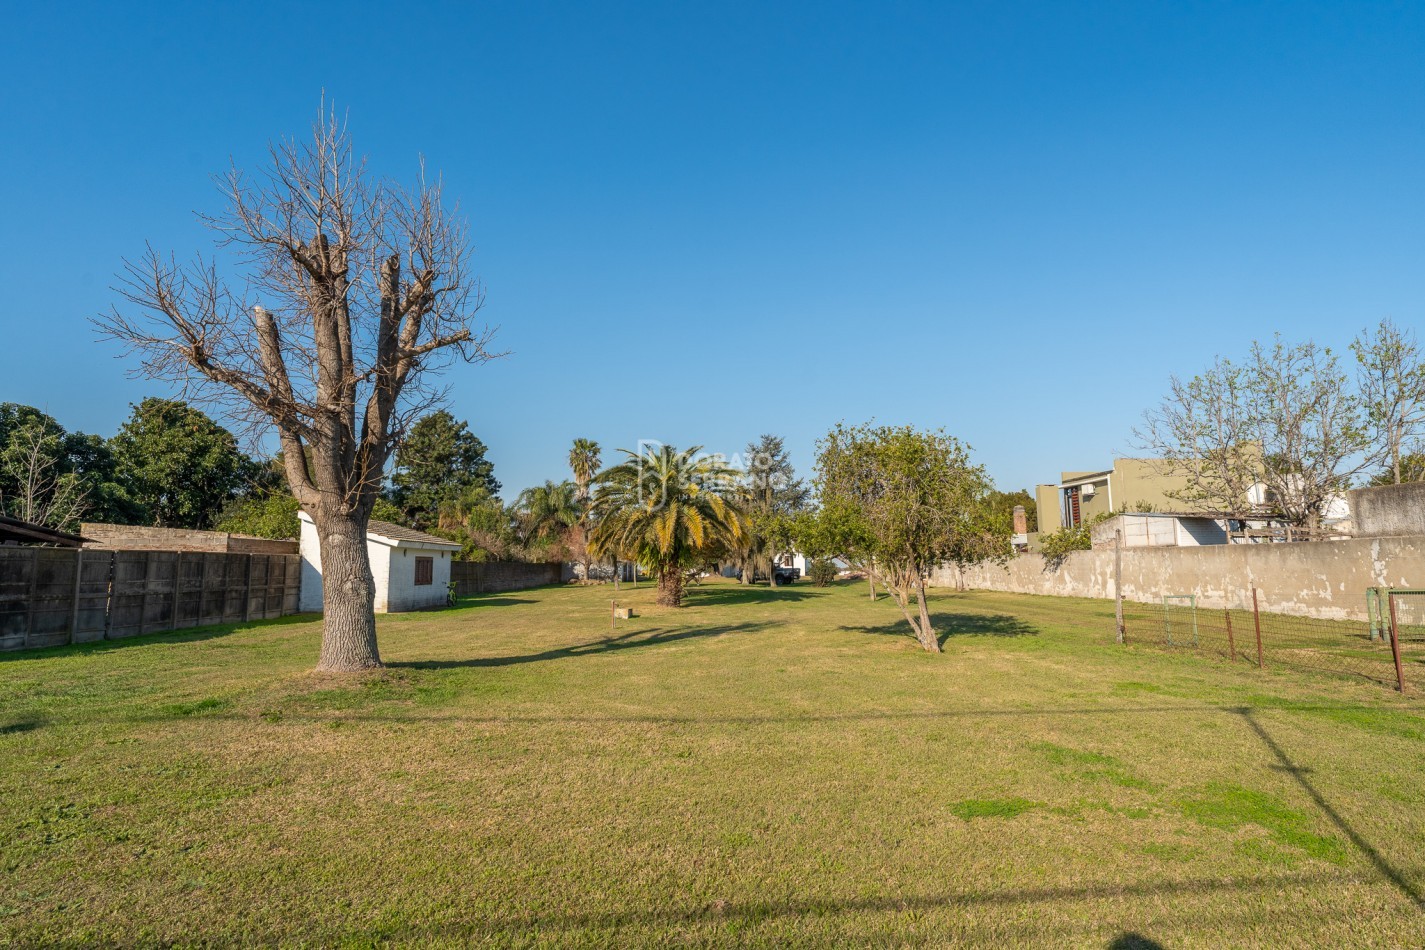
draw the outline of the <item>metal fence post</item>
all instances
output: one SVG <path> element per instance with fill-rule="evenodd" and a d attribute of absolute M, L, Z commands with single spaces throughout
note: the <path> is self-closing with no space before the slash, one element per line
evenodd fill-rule
<path fill-rule="evenodd" d="M 1115 595 L 1116 639 L 1119 644 L 1124 644 L 1126 640 L 1123 607 L 1122 582 L 1122 528 L 1115 529 Z"/>
<path fill-rule="evenodd" d="M 1252 589 L 1254 622 L 1256 639 L 1257 656 L 1259 669 L 1264 669 L 1264 657 L 1261 630 L 1260 614 L 1258 602 L 1258 591 L 1255 585 Z"/>
<path fill-rule="evenodd" d="M 1398 692 L 1404 693 L 1404 680 L 1399 645 L 1397 618 L 1394 595 L 1387 592 L 1387 599 L 1389 607 L 1390 633 L 1392 652 L 1397 679 Z"/>
<path fill-rule="evenodd" d="M 1230 608 L 1224 608 L 1224 614 L 1229 650 L 1229 658 L 1235 662 L 1235 645 Z"/>

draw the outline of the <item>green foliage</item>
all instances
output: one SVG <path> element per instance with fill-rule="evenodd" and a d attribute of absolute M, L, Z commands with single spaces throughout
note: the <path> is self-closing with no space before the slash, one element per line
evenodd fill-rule
<path fill-rule="evenodd" d="M 1414 451 L 1401 454 L 1400 461 L 1399 483 L 1409 483 L 1425 481 L 1425 451 Z M 1388 485 L 1397 483 L 1396 472 L 1393 464 L 1389 463 L 1370 479 L 1368 484 L 1372 486 Z"/>
<path fill-rule="evenodd" d="M 234 436 L 201 411 L 183 402 L 150 397 L 133 407 L 132 415 L 110 442 L 122 478 L 131 497 L 146 511 L 150 524 L 162 527 L 207 529 L 259 474 L 260 467 L 239 450 Z"/>
<path fill-rule="evenodd" d="M 1092 529 L 1114 515 L 1108 513 L 1101 513 L 1076 526 L 1062 528 L 1056 532 L 1041 535 L 1039 541 L 1042 555 L 1049 561 L 1060 561 L 1073 551 L 1087 551 L 1092 549 Z"/>
<path fill-rule="evenodd" d="M 729 559 L 741 569 L 767 569 L 769 578 L 773 577 L 771 567 L 776 557 L 791 550 L 794 546 L 793 529 L 794 519 L 807 508 L 810 492 L 804 481 L 797 478 L 782 437 L 764 433 L 757 442 L 749 443 L 744 451 L 741 502 L 746 515 L 747 530 L 741 540 L 728 549 Z"/>
<path fill-rule="evenodd" d="M 216 530 L 271 539 L 297 539 L 300 535 L 299 506 L 295 498 L 285 493 L 274 493 L 265 495 L 251 496 L 236 500 L 226 508 L 221 518 L 215 526 Z"/>
<path fill-rule="evenodd" d="M 824 587 L 833 582 L 838 577 L 838 569 L 833 561 L 823 558 L 812 559 L 808 564 L 808 576 L 817 587 Z"/>
<path fill-rule="evenodd" d="M 15 403 L 0 403 L 0 513 L 57 528 L 74 530 L 81 519 L 118 523 L 137 523 L 144 520 L 144 513 L 119 480 L 116 461 L 107 441 L 98 436 L 66 431 L 55 419 L 35 408 Z"/>
<path fill-rule="evenodd" d="M 441 506 L 460 498 L 473 489 L 482 489 L 491 496 L 498 495 L 501 485 L 493 476 L 493 464 L 485 458 L 486 445 L 467 428 L 466 422 L 457 422 L 448 411 L 440 410 L 423 417 L 414 424 L 396 452 L 389 498 L 403 514 L 395 520 L 418 528 L 427 529 L 437 524 Z"/>
<path fill-rule="evenodd" d="M 736 491 L 736 471 L 715 458 L 699 457 L 700 445 L 679 453 L 671 446 L 664 445 L 633 452 L 623 449 L 627 460 L 602 472 L 595 481 L 594 509 L 595 523 L 589 545 L 596 556 L 614 555 L 650 567 L 659 580 L 660 604 L 680 606 L 682 571 L 706 563 L 730 546 L 741 542 L 748 528 Z"/>
<path fill-rule="evenodd" d="M 515 506 L 523 539 L 528 546 L 555 547 L 566 541 L 570 529 L 579 524 L 583 516 L 584 506 L 580 503 L 576 484 L 567 481 L 559 483 L 547 481 L 542 485 L 530 488 L 521 493 Z"/>
<path fill-rule="evenodd" d="M 1022 489 L 1014 492 L 990 491 L 987 497 L 987 506 L 996 517 L 1012 525 L 1013 512 L 1014 506 L 1023 506 L 1026 512 L 1028 533 L 1038 531 L 1037 514 L 1037 504 L 1034 496 L 1027 490 Z"/>

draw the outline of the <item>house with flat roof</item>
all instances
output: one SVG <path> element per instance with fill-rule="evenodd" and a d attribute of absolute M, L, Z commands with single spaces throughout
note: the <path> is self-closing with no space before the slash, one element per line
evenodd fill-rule
<path fill-rule="evenodd" d="M 1162 461 L 1155 459 L 1118 458 L 1114 460 L 1111 468 L 1098 471 L 1062 471 L 1060 483 L 1038 485 L 1035 490 L 1040 533 L 1050 533 L 1066 527 L 1075 527 L 1092 520 L 1095 516 L 1124 510 L 1137 511 L 1141 510 L 1191 512 L 1194 506 L 1169 495 L 1185 491 L 1189 486 L 1187 478 L 1164 471 Z"/>

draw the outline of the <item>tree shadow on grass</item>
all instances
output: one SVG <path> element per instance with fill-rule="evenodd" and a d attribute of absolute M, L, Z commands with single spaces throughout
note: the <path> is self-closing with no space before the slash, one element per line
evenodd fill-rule
<path fill-rule="evenodd" d="M 778 601 L 799 602 L 826 595 L 825 589 L 816 589 L 811 584 L 782 586 L 772 589 L 764 585 L 752 586 L 722 584 L 703 587 L 691 585 L 684 589 L 684 601 L 686 606 L 705 606 L 744 604 L 770 604 Z"/>
<path fill-rule="evenodd" d="M 644 628 L 580 644 L 547 650 L 536 653 L 510 656 L 484 657 L 456 660 L 438 660 L 391 662 L 386 665 L 391 668 L 431 669 L 449 669 L 499 667 L 601 654 L 633 649 L 665 645 L 686 640 L 714 637 L 737 633 L 752 633 L 773 625 L 768 621 L 752 622 L 683 629 L 669 631 L 656 628 Z"/>
<path fill-rule="evenodd" d="M 456 609 L 487 607 L 500 607 L 535 604 L 540 601 L 524 598 L 507 596 L 500 594 L 478 594 L 462 596 L 457 598 Z"/>
<path fill-rule="evenodd" d="M 931 616 L 932 626 L 942 647 L 953 638 L 973 636 L 1013 637 L 1039 635 L 1038 628 L 1012 615 L 1004 614 L 980 614 L 933 612 Z M 892 622 L 878 625 L 845 625 L 839 628 L 844 631 L 914 638 L 913 632 L 902 617 Z"/>
<path fill-rule="evenodd" d="M 0 725 L 0 736 L 23 733 L 37 730 L 44 724 L 42 720 L 35 718 L 27 718 Z"/>
<path fill-rule="evenodd" d="M 0 663 L 6 663 L 99 653 L 139 646 L 206 641 L 223 637 L 245 630 L 320 622 L 323 614 L 317 612 L 305 612 L 274 618 L 232 622 L 193 627 L 172 631 L 156 632 L 74 644 L 32 648 L 0 652 Z"/>

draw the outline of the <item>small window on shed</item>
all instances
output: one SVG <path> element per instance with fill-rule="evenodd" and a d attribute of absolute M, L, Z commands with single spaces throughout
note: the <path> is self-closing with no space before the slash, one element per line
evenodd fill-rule
<path fill-rule="evenodd" d="M 433 581 L 433 557 L 416 557 L 414 567 L 415 573 L 414 582 L 416 586 L 432 585 Z"/>

